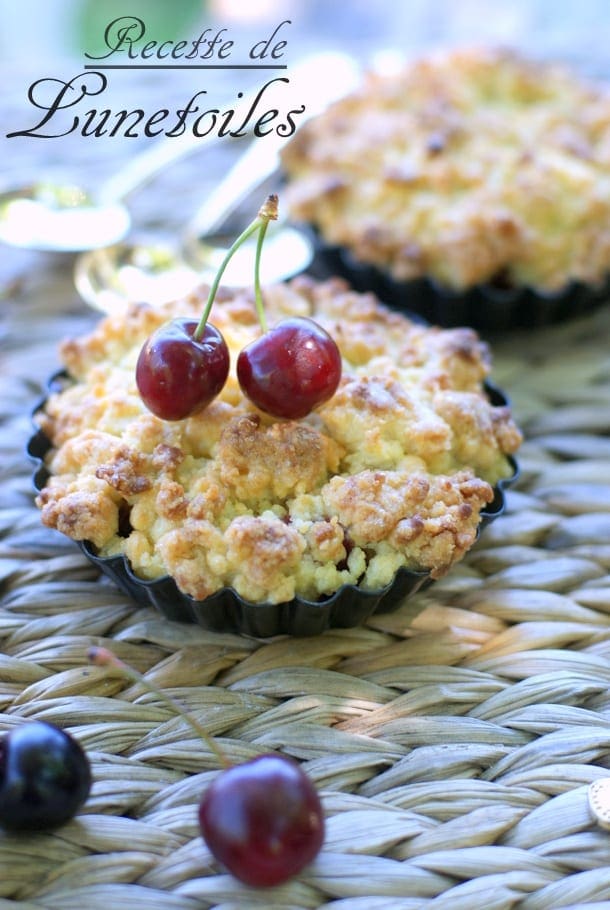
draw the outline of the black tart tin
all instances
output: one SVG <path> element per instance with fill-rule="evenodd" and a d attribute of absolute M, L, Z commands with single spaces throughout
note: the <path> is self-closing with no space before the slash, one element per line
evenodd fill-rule
<path fill-rule="evenodd" d="M 123 556 L 107 558 L 98 556 L 92 544 L 86 541 L 77 541 L 78 546 L 90 561 L 117 585 L 120 590 L 140 605 L 155 607 L 166 619 L 196 623 L 206 629 L 217 631 L 227 631 L 264 638 L 282 634 L 297 636 L 313 636 L 332 628 L 348 628 L 360 625 L 374 613 L 394 611 L 410 596 L 433 582 L 428 572 L 400 569 L 390 584 L 378 591 L 365 591 L 354 585 L 344 585 L 330 597 L 315 601 L 298 598 L 280 604 L 248 602 L 230 588 L 223 588 L 200 602 L 180 591 L 172 577 L 165 576 L 152 580 L 141 579 L 134 574 L 127 558 Z M 38 492 L 46 485 L 49 475 L 44 459 L 53 445 L 39 427 L 27 444 L 27 453 L 37 466 L 33 478 L 35 488 Z M 503 512 L 505 505 L 504 491 L 518 476 L 517 462 L 511 457 L 512 475 L 496 484 L 493 502 L 482 511 L 478 533 Z M 47 393 L 59 391 L 71 382 L 65 371 L 60 371 L 50 379 Z M 501 406 L 508 404 L 505 394 L 490 384 L 486 384 L 486 391 L 492 405 Z M 33 417 L 45 407 L 46 397 L 34 408 Z"/>
<path fill-rule="evenodd" d="M 590 285 L 574 280 L 556 292 L 544 292 L 531 287 L 513 287 L 490 283 L 477 285 L 463 292 L 453 291 L 426 277 L 400 282 L 375 266 L 360 261 L 346 248 L 326 244 L 318 232 L 308 226 L 298 225 L 310 235 L 316 255 L 310 270 L 315 277 L 323 278 L 337 275 L 346 279 L 355 290 L 362 292 L 372 291 L 386 305 L 410 314 L 416 314 L 432 324 L 450 328 L 468 326 L 481 332 L 494 333 L 516 329 L 543 327 L 585 315 L 610 300 L 610 275 L 598 285 Z"/>

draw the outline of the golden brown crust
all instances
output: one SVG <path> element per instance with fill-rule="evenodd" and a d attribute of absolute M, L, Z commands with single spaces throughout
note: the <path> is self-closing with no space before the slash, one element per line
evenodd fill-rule
<path fill-rule="evenodd" d="M 293 216 L 317 226 L 326 242 L 348 248 L 360 260 L 379 266 L 400 281 L 427 275 L 450 288 L 463 289 L 501 276 L 514 284 L 557 290 L 574 278 L 593 284 L 602 281 L 610 269 L 610 92 L 589 84 L 557 66 L 529 61 L 506 51 L 471 49 L 439 53 L 411 63 L 392 77 L 369 73 L 361 88 L 300 128 L 284 151 L 283 164 L 288 176 L 287 202 Z"/>
<path fill-rule="evenodd" d="M 208 289 L 157 310 L 134 304 L 125 315 L 105 318 L 88 337 L 72 340 L 61 348 L 75 384 L 50 396 L 40 422 L 54 444 L 47 461 L 52 478 L 38 497 L 44 523 L 75 538 L 91 540 L 102 556 L 125 554 L 143 579 L 172 574 L 181 590 L 200 600 L 226 585 L 250 600 L 280 602 L 298 595 L 316 600 L 348 582 L 373 590 L 389 583 L 400 566 L 429 570 L 436 577 L 447 571 L 475 540 L 481 509 L 492 500 L 492 485 L 512 472 L 506 455 L 516 450 L 521 438 L 506 407 L 492 407 L 481 385 L 489 369 L 489 350 L 471 330 L 426 328 L 384 308 L 372 295 L 358 295 L 338 279 L 322 283 L 303 278 L 265 290 L 268 323 L 296 314 L 312 316 L 334 334 L 343 355 L 343 376 L 336 395 L 303 421 L 275 420 L 256 411 L 241 393 L 233 370 L 238 350 L 259 335 L 250 291 L 223 292 L 212 313 L 212 321 L 223 333 L 231 350 L 233 367 L 224 391 L 207 409 L 186 420 L 165 423 L 145 410 L 135 387 L 134 365 L 146 335 L 172 316 L 200 313 Z"/>
<path fill-rule="evenodd" d="M 222 432 L 217 449 L 218 471 L 220 479 L 239 500 L 255 506 L 262 501 L 280 501 L 318 487 L 339 464 L 339 451 L 330 438 L 304 423 L 278 422 L 263 426 L 258 415 L 250 414 L 230 421 Z"/>

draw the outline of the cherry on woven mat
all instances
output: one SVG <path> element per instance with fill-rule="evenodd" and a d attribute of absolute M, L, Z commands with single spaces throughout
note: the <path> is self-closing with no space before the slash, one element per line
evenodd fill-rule
<path fill-rule="evenodd" d="M 324 820 L 320 798 L 313 784 L 297 763 L 284 756 L 264 754 L 242 764 L 228 768 L 220 773 L 203 795 L 199 808 L 199 822 L 204 839 L 213 855 L 244 883 L 256 886 L 274 886 L 294 876 L 318 854 L 324 838 Z"/>
<path fill-rule="evenodd" d="M 247 884 L 260 887 L 280 884 L 295 875 L 314 859 L 320 850 L 324 839 L 324 817 L 322 805 L 316 788 L 297 762 L 283 755 L 263 754 L 239 765 L 232 765 L 214 737 L 171 696 L 153 684 L 148 679 L 103 647 L 92 647 L 87 656 L 95 666 L 114 668 L 131 681 L 139 683 L 162 699 L 174 712 L 183 717 L 216 756 L 222 769 L 201 797 L 198 810 L 199 825 L 203 838 L 214 857 L 237 878 Z"/>
<path fill-rule="evenodd" d="M 9 830 L 40 830 L 56 828 L 71 818 L 87 799 L 91 785 L 91 774 L 89 762 L 81 746 L 66 732 L 46 722 L 31 721 L 14 728 L 0 740 L 0 825 Z"/>

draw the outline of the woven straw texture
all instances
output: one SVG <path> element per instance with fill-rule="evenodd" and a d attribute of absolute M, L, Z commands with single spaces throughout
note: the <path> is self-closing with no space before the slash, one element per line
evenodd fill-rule
<path fill-rule="evenodd" d="M 555 328 L 493 340 L 494 380 L 509 393 L 526 438 L 520 457 L 522 479 L 508 494 L 508 513 L 489 528 L 457 570 L 394 613 L 375 617 L 361 628 L 302 639 L 251 640 L 166 621 L 150 610 L 136 607 L 96 573 L 71 542 L 41 527 L 32 499 L 31 469 L 24 455 L 31 409 L 56 362 L 56 339 L 86 327 L 93 318 L 74 297 L 66 265 L 40 256 L 5 289 L 1 391 L 0 628 L 0 731 L 32 718 L 47 719 L 71 731 L 92 757 L 93 793 L 79 816 L 55 833 L 23 836 L 0 835 L 0 908 L 79 910 L 207 910 L 331 908 L 335 910 L 529 910 L 610 907 L 610 836 L 588 814 L 588 784 L 610 772 L 610 309 Z M 103 670 L 86 666 L 86 650 L 103 643 L 181 701 L 219 740 L 234 762 L 273 749 L 298 758 L 321 790 L 328 834 L 321 856 L 295 880 L 274 890 L 249 890 L 219 868 L 199 836 L 195 813 L 200 792 L 218 771 L 212 756 L 184 722 L 155 697 Z"/>

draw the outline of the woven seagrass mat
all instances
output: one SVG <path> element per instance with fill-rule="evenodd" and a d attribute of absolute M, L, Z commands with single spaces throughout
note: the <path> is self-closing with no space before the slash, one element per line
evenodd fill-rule
<path fill-rule="evenodd" d="M 508 392 L 527 438 L 520 455 L 522 478 L 508 497 L 508 513 L 488 528 L 474 550 L 449 576 L 392 614 L 375 616 L 365 627 L 303 639 L 251 640 L 166 621 L 150 610 L 136 607 L 96 574 L 71 542 L 41 527 L 32 499 L 31 469 L 24 454 L 30 411 L 55 364 L 57 338 L 81 330 L 95 318 L 75 298 L 66 261 L 23 254 L 22 270 L 5 292 L 2 308 L 0 555 L 0 728 L 3 732 L 29 718 L 47 719 L 71 731 L 92 757 L 93 793 L 79 816 L 53 834 L 0 837 L 0 908 L 71 910 L 187 910 L 255 908 L 331 908 L 335 910 L 491 910 L 610 906 L 610 836 L 588 814 L 587 785 L 610 774 L 610 309 L 561 326 L 494 340 L 494 380 Z M 179 699 L 220 741 L 234 762 L 274 748 L 299 759 L 320 789 L 327 818 L 327 836 L 322 854 L 298 879 L 273 891 L 247 889 L 219 868 L 200 838 L 195 820 L 198 796 L 217 771 L 212 755 L 158 699 L 85 663 L 90 644 L 105 644 Z"/>

